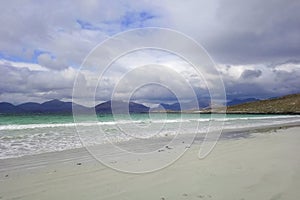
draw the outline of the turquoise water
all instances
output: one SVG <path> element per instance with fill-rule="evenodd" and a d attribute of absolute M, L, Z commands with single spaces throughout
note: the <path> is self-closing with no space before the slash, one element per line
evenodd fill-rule
<path fill-rule="evenodd" d="M 46 114 L 40 115 L 35 114 L 19 115 L 5 115 L 1 114 L 0 117 L 0 125 L 14 125 L 37 124 L 56 124 L 69 123 L 73 123 L 74 121 L 73 115 L 57 115 L 53 114 L 45 115 Z M 148 120 L 151 118 L 155 120 L 168 119 L 210 119 L 212 115 L 208 114 L 187 114 L 173 113 L 165 114 L 156 113 L 152 114 L 131 114 L 131 120 Z M 101 122 L 106 122 L 120 120 L 122 119 L 126 120 L 128 115 L 122 115 L 120 114 L 114 117 L 112 114 L 97 114 L 97 120 Z M 273 115 L 247 115 L 235 114 L 226 115 L 226 118 L 231 119 L 247 118 L 274 117 Z M 83 115 L 80 117 L 80 121 L 94 121 L 95 119 L 93 116 Z M 222 118 L 224 115 L 213 114 L 213 118 Z M 275 115 L 277 118 L 283 115 Z"/>
<path fill-rule="evenodd" d="M 104 143 L 114 141 L 119 142 L 131 140 L 133 138 L 141 138 L 162 137 L 169 135 L 195 133 L 206 133 L 208 129 L 210 130 L 233 129 L 238 128 L 257 127 L 265 125 L 281 124 L 293 122 L 300 123 L 300 116 L 296 115 L 292 116 L 288 115 L 243 115 L 233 114 L 227 115 L 224 120 L 223 115 L 211 114 L 186 114 L 174 113 L 170 114 L 154 113 L 148 114 L 114 115 L 109 114 L 103 115 L 99 115 L 95 118 L 87 115 L 76 116 L 76 124 L 72 115 L 0 115 L 0 159 L 57 151 L 82 147 L 81 141 L 84 141 L 85 145 L 91 145 Z"/>

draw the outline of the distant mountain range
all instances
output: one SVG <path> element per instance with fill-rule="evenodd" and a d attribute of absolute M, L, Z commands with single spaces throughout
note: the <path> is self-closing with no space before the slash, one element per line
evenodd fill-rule
<path fill-rule="evenodd" d="M 125 102 L 119 101 L 107 101 L 96 106 L 95 109 L 97 113 L 112 113 L 112 105 L 113 107 L 113 112 L 116 113 L 125 113 L 129 111 L 129 113 L 145 113 L 149 112 L 150 108 L 141 104 L 136 103 L 132 102 L 129 102 L 129 104 Z"/>
<path fill-rule="evenodd" d="M 10 103 L 4 102 L 0 103 L 0 113 L 5 114 L 22 114 L 37 113 L 44 114 L 48 113 L 71 114 L 72 112 L 72 104 L 75 109 L 80 112 L 83 113 L 90 111 L 91 109 L 95 109 L 97 113 L 112 113 L 111 104 L 113 103 L 110 101 L 105 102 L 98 105 L 94 108 L 87 107 L 77 104 L 70 102 L 65 102 L 58 100 L 52 100 L 40 104 L 40 103 L 29 102 L 18 105 L 14 105 Z M 142 113 L 149 112 L 150 108 L 145 106 L 141 104 L 130 102 L 129 105 L 129 112 L 134 113 Z M 124 102 L 119 101 L 115 101 L 113 104 L 115 113 L 123 113 L 126 111 L 125 107 L 129 104 Z"/>
<path fill-rule="evenodd" d="M 142 104 L 131 102 L 128 103 L 120 101 L 108 101 L 91 108 L 70 102 L 65 102 L 58 100 L 52 100 L 40 104 L 40 103 L 29 102 L 18 105 L 14 105 L 10 103 L 4 102 L 0 102 L 0 114 L 21 114 L 38 113 L 42 114 L 51 113 L 72 114 L 72 105 L 78 111 L 82 113 L 88 112 L 95 109 L 96 113 L 112 113 L 112 104 L 114 108 L 114 113 L 124 113 L 128 111 L 131 113 L 149 113 L 150 108 Z M 267 114 L 300 114 L 300 93 L 291 95 L 263 100 L 253 98 L 243 99 L 235 99 L 227 103 L 227 113 L 256 114 L 260 113 Z M 177 103 L 169 104 L 161 103 L 158 107 L 151 110 L 151 112 L 158 112 L 162 111 L 173 112 L 187 111 L 188 112 L 199 111 L 203 113 L 207 113 L 211 112 L 209 107 L 210 103 L 207 99 L 198 102 L 199 108 L 194 108 L 192 103 L 183 103 L 181 104 Z M 218 110 L 213 111 L 218 113 Z"/>
<path fill-rule="evenodd" d="M 131 113 L 145 113 L 149 112 L 150 108 L 142 104 L 131 102 L 128 103 L 120 101 L 107 101 L 103 103 L 99 104 L 93 108 L 84 106 L 70 102 L 64 102 L 56 99 L 42 103 L 29 102 L 18 105 L 14 105 L 10 103 L 6 102 L 0 102 L 0 113 L 5 114 L 15 114 L 38 113 L 66 113 L 64 114 L 72 113 L 72 103 L 78 112 L 84 113 L 92 110 L 90 109 L 95 109 L 97 113 L 112 113 L 112 104 L 114 108 L 114 113 L 123 113 L 127 112 L 127 110 Z M 191 110 L 197 108 L 192 107 L 193 103 L 185 103 L 181 105 L 178 103 L 170 104 L 166 104 L 162 103 L 158 108 L 152 109 L 155 111 L 165 110 L 170 111 L 178 112 L 182 110 Z M 201 105 L 206 107 L 210 103 L 202 101 Z"/>
<path fill-rule="evenodd" d="M 181 104 L 177 102 L 172 104 L 168 104 L 162 103 L 156 108 L 155 107 L 154 111 L 163 111 L 161 110 L 172 111 L 177 112 L 183 110 L 183 111 L 192 110 L 198 110 L 210 108 L 211 100 L 208 98 L 204 99 L 198 99 L 198 102 L 196 102 L 181 103 Z M 228 105 L 226 106 L 230 106 L 251 102 L 258 101 L 261 99 L 251 98 L 248 98 L 244 99 L 234 99 L 226 103 Z M 198 103 L 198 106 L 194 106 Z"/>
<path fill-rule="evenodd" d="M 238 99 L 234 99 L 227 102 L 227 113 L 230 114 L 300 114 L 300 94 L 291 94 L 293 95 L 288 95 L 280 97 L 273 97 L 268 99 L 262 100 L 254 98 Z M 163 107 L 165 110 L 173 112 L 180 111 L 180 106 L 179 102 L 174 104 L 160 104 L 160 107 Z M 209 104 L 209 101 L 202 101 L 202 105 L 209 105 L 205 107 L 201 107 L 199 102 L 200 113 L 210 113 L 211 111 Z M 190 112 L 197 111 L 192 109 L 183 109 L 181 110 Z M 214 112 L 216 113 L 224 111 L 221 110 L 215 109 Z"/>
<path fill-rule="evenodd" d="M 196 101 L 186 102 L 180 102 L 182 103 L 176 102 L 171 104 L 161 103 L 158 107 L 153 109 L 153 111 L 169 111 L 173 112 L 186 111 L 197 110 L 207 108 L 209 107 L 211 102 L 210 98 L 200 98 L 195 102 Z"/>
<path fill-rule="evenodd" d="M 245 99 L 234 99 L 228 102 L 227 101 L 227 106 L 231 106 L 240 104 L 252 102 L 258 101 L 261 99 L 253 98 L 247 98 Z"/>

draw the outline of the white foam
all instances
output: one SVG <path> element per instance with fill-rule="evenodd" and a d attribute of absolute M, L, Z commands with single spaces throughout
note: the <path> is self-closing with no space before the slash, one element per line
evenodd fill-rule
<path fill-rule="evenodd" d="M 132 130 L 132 134 L 125 134 L 119 131 L 115 125 L 120 124 L 137 124 L 144 123 L 149 124 L 154 123 L 156 127 L 160 125 L 158 123 L 164 123 L 168 124 L 167 129 L 160 131 L 152 137 L 165 137 L 166 135 L 170 136 L 178 134 L 179 123 L 183 123 L 182 129 L 180 134 L 188 134 L 194 132 L 196 123 L 201 122 L 201 127 L 196 132 L 201 133 L 206 132 L 211 121 L 211 119 L 207 118 L 203 119 L 179 118 L 180 119 L 153 120 L 149 119 L 132 121 L 126 120 L 115 122 L 91 122 L 71 123 L 49 124 L 4 125 L 0 126 L 0 149 L 0 159 L 11 157 L 17 157 L 27 155 L 37 154 L 47 152 L 60 151 L 82 147 L 81 142 L 73 127 L 78 126 L 82 126 L 87 127 L 86 132 L 83 128 L 84 133 L 80 134 L 81 139 L 83 140 L 85 145 L 104 144 L 110 142 L 123 142 L 133 139 L 132 135 L 137 137 L 150 138 L 151 133 L 145 129 L 145 131 Z M 242 117 L 236 118 L 214 119 L 212 120 L 223 122 L 224 120 L 224 129 L 247 128 L 262 126 L 296 122 L 300 122 L 300 116 L 259 116 L 257 117 Z M 222 130 L 222 122 L 218 125 L 209 128 L 211 130 Z M 106 125 L 103 128 L 104 132 L 99 133 L 98 125 Z M 22 130 L 20 131 L 13 131 L 15 130 Z"/>
<path fill-rule="evenodd" d="M 224 122 L 228 121 L 247 120 L 278 119 L 278 120 L 283 119 L 290 119 L 294 118 L 297 119 L 299 118 L 298 114 L 293 116 L 274 116 L 254 117 L 250 117 L 228 118 L 210 118 L 188 119 L 182 118 L 174 119 L 152 120 L 146 119 L 148 120 L 124 120 L 105 122 L 91 122 L 69 123 L 64 123 L 42 124 L 20 124 L 2 125 L 0 126 L 0 130 L 18 130 L 27 129 L 46 128 L 65 127 L 86 126 L 106 125 L 127 124 L 153 123 L 175 123 L 194 122 L 192 121 L 199 122 L 207 122 L 212 120 L 215 121 L 224 121 Z"/>

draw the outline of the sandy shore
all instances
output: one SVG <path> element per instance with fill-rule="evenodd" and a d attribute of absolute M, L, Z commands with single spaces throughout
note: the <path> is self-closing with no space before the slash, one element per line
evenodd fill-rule
<path fill-rule="evenodd" d="M 200 143 L 196 141 L 181 158 L 170 166 L 156 172 L 138 175 L 119 172 L 111 169 L 94 160 L 85 149 L 78 149 L 52 153 L 48 153 L 32 156 L 26 156 L 19 158 L 0 160 L 0 199 L 73 199 L 111 199 L 120 200 L 148 199 L 167 200 L 186 199 L 190 200 L 194 199 L 263 200 L 285 200 L 300 199 L 300 153 L 300 127 L 285 127 L 278 129 L 268 129 L 257 131 L 253 130 L 249 132 L 243 131 L 242 137 L 224 137 L 217 145 L 210 155 L 200 161 L 197 156 Z"/>

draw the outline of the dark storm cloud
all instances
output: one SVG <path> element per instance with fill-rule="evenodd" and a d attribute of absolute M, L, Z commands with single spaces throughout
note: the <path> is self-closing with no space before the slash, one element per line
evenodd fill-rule
<path fill-rule="evenodd" d="M 244 79 L 258 78 L 259 77 L 262 75 L 262 71 L 260 70 L 246 70 L 241 74 L 241 78 Z"/>
<path fill-rule="evenodd" d="M 267 98 L 272 96 L 272 92 L 267 88 L 262 86 L 262 85 L 255 83 L 239 83 L 231 84 L 225 83 L 227 95 L 228 100 L 233 99 L 239 99 L 256 97 L 259 98 Z"/>
<path fill-rule="evenodd" d="M 262 99 L 272 97 L 289 94 L 298 93 L 300 92 L 300 64 L 293 64 L 287 63 L 285 64 L 277 65 L 272 68 L 268 66 L 260 66 L 261 70 L 253 69 L 255 70 L 246 69 L 242 71 L 240 76 L 237 75 L 233 76 L 238 67 L 232 68 L 231 67 L 232 71 L 226 70 L 222 76 L 224 81 L 225 86 L 227 95 L 227 98 L 231 99 L 238 98 L 254 97 Z M 240 69 L 243 67 L 239 67 Z M 226 68 L 226 66 L 223 67 Z"/>
<path fill-rule="evenodd" d="M 255 1 L 244 1 L 231 0 L 227 1 L 219 1 L 219 5 L 216 14 L 215 22 L 217 24 L 215 33 L 212 33 L 208 40 L 204 41 L 208 49 L 216 59 L 220 62 L 240 64 L 256 63 L 280 62 L 292 59 L 299 59 L 300 51 L 300 1 L 296 0 L 290 0 L 284 1 L 280 0 L 268 1 L 253 0 Z"/>

